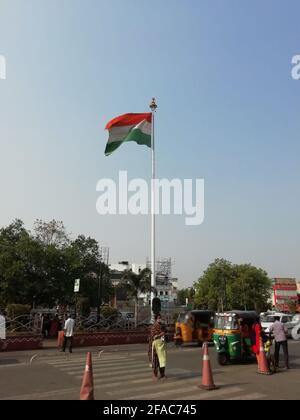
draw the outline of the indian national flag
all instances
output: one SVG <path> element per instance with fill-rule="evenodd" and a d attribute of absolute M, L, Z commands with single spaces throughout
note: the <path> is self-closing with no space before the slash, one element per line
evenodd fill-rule
<path fill-rule="evenodd" d="M 105 155 L 109 155 L 120 146 L 124 142 L 134 141 L 139 144 L 144 145 L 151 147 L 151 141 L 152 113 L 129 113 L 115 118 L 109 122 L 107 124 L 105 128 L 109 131 L 109 138 L 106 147 L 105 151 Z"/>

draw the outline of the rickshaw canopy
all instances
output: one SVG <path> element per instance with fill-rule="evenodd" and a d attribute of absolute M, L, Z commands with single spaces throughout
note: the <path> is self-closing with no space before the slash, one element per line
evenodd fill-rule
<path fill-rule="evenodd" d="M 242 319 L 244 322 L 252 324 L 254 323 L 258 316 L 256 312 L 254 311 L 253 311 L 231 310 L 233 311 L 228 311 L 220 313 L 216 313 L 215 318 L 215 329 L 221 329 L 230 330 L 239 329 L 239 325 L 238 321 Z"/>

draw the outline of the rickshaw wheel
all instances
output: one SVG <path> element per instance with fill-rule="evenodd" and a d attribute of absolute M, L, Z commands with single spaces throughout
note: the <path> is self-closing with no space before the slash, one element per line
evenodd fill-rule
<path fill-rule="evenodd" d="M 226 354 L 227 353 L 219 353 L 218 356 L 218 363 L 222 366 L 227 364 L 228 362 L 228 358 Z"/>

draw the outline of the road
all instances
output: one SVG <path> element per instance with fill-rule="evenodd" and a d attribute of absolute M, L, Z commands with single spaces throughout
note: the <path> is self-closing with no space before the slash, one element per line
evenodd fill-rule
<path fill-rule="evenodd" d="M 256 364 L 242 365 L 218 366 L 214 348 L 210 346 L 209 351 L 215 384 L 220 388 L 209 392 L 198 388 L 201 382 L 202 356 L 201 348 L 192 346 L 176 349 L 172 343 L 168 343 L 168 360 L 167 373 L 168 379 L 164 381 L 153 382 L 151 378 L 151 370 L 148 365 L 147 356 L 147 345 L 131 345 L 86 349 L 74 349 L 73 355 L 60 353 L 55 350 L 41 350 L 37 352 L 0 353 L 0 399 L 51 400 L 63 399 L 68 400 L 78 400 L 87 351 L 92 350 L 95 392 L 95 398 L 99 400 L 145 400 L 149 399 L 164 400 L 177 400 L 193 399 L 198 400 L 221 399 L 283 399 L 299 399 L 300 379 L 300 342 L 290 340 L 289 345 L 291 370 L 286 371 L 282 368 L 273 376 L 258 375 Z M 30 359 L 36 354 L 31 363 Z"/>

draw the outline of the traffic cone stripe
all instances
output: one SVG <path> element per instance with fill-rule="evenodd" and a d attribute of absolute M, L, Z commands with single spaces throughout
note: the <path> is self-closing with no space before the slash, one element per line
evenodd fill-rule
<path fill-rule="evenodd" d="M 204 361 L 209 361 L 210 359 L 208 355 L 204 355 L 203 358 Z"/>

